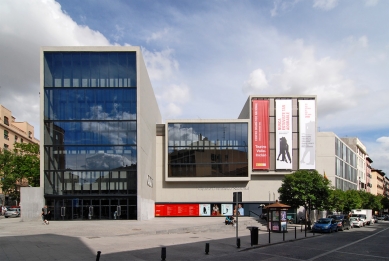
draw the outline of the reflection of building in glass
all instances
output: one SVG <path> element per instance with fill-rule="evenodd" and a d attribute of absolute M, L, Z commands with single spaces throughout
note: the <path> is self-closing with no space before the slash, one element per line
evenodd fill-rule
<path fill-rule="evenodd" d="M 41 89 L 44 98 L 41 106 L 43 113 L 42 129 L 44 140 L 40 150 L 44 152 L 41 167 L 41 184 L 44 188 L 46 203 L 53 209 L 54 219 L 113 219 L 113 212 L 120 213 L 116 218 L 123 219 L 148 219 L 154 216 L 154 203 L 153 192 L 147 184 L 147 180 L 155 180 L 155 174 L 149 170 L 155 168 L 155 163 L 149 163 L 155 161 L 155 144 L 148 141 L 155 138 L 155 124 L 162 121 L 139 47 L 44 47 L 42 51 L 41 75 L 43 79 Z M 138 159 L 138 150 L 145 154 Z M 139 174 L 149 172 L 149 176 Z M 139 99 L 146 102 L 138 103 Z"/>
<path fill-rule="evenodd" d="M 247 152 L 232 149 L 218 150 L 207 148 L 208 149 L 196 150 L 185 149 L 176 151 L 169 153 L 169 177 L 238 177 L 236 176 L 248 177 Z"/>
<path fill-rule="evenodd" d="M 168 151 L 168 178 L 181 177 L 248 177 L 248 123 L 240 121 L 231 121 L 229 122 L 206 122 L 180 122 L 168 123 L 167 147 Z"/>

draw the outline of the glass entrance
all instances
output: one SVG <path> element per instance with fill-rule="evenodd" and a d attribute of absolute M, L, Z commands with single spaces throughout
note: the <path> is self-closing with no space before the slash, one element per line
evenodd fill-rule
<path fill-rule="evenodd" d="M 127 198 L 105 198 L 99 199 L 87 198 L 81 199 L 83 198 L 49 199 L 45 199 L 51 213 L 51 220 L 116 220 L 135 219 L 137 218 L 136 211 L 136 196 L 132 196 Z"/>

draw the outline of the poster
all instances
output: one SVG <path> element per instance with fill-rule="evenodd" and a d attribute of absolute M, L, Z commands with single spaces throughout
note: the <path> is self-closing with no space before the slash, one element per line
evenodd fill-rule
<path fill-rule="evenodd" d="M 276 100 L 276 117 L 275 121 L 276 127 L 275 131 L 276 141 L 276 169 L 292 169 L 292 139 L 293 135 L 292 130 L 292 100 Z"/>
<path fill-rule="evenodd" d="M 316 126 L 316 104 L 315 100 L 299 100 L 299 162 L 299 169 L 315 169 L 315 148 Z"/>
<path fill-rule="evenodd" d="M 220 211 L 221 205 L 219 204 L 214 203 L 213 205 L 212 203 L 212 214 L 210 215 L 215 216 L 219 216 L 221 215 Z"/>
<path fill-rule="evenodd" d="M 221 208 L 222 212 L 221 212 L 223 216 L 229 216 L 233 215 L 233 204 L 221 204 Z"/>
<path fill-rule="evenodd" d="M 269 100 L 252 100 L 252 166 L 253 170 L 265 170 L 269 169 L 269 107 Z"/>
<path fill-rule="evenodd" d="M 211 209 L 210 204 L 199 204 L 199 215 L 202 216 L 210 216 L 211 214 Z"/>

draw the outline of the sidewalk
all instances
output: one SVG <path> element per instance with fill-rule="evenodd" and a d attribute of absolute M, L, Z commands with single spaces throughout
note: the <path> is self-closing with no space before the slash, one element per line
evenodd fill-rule
<path fill-rule="evenodd" d="M 19 218 L 7 219 L 0 217 L 0 254 L 1 260 L 96 260 L 96 251 L 101 251 L 100 260 L 161 260 L 161 247 L 166 247 L 168 260 L 199 260 L 210 255 L 216 255 L 220 256 L 269 245 L 269 234 L 264 227 L 253 218 L 247 217 L 239 217 L 238 234 L 241 246 L 237 248 L 235 227 L 224 225 L 224 217 L 180 217 L 158 218 L 148 221 L 113 220 L 109 221 L 51 221 L 49 225 L 43 225 L 40 220 L 29 222 L 20 222 Z M 294 226 L 290 224 L 288 233 L 270 233 L 271 244 L 282 243 L 285 235 L 285 241 L 295 240 L 295 233 Z M 246 226 L 259 226 L 258 245 L 251 246 L 250 232 Z M 296 238 L 300 240 L 306 238 L 299 225 L 296 231 Z M 205 255 L 205 243 L 209 243 L 210 248 L 209 255 Z M 307 232 L 307 238 L 312 237 L 313 233 Z"/>

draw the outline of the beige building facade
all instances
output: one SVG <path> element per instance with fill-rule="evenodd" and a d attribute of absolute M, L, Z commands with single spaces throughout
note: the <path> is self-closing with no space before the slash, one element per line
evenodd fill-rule
<path fill-rule="evenodd" d="M 34 127 L 26 121 L 22 122 L 17 122 L 15 117 L 12 115 L 12 111 L 0 104 L 0 150 L 6 150 L 13 151 L 15 143 L 31 143 L 39 145 L 39 140 L 35 138 L 34 134 Z M 0 187 L 0 205 L 4 204 L 5 196 L 2 192 Z M 21 186 L 28 185 L 27 183 L 23 184 L 20 184 Z"/>

